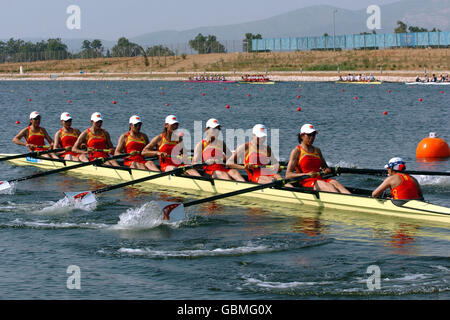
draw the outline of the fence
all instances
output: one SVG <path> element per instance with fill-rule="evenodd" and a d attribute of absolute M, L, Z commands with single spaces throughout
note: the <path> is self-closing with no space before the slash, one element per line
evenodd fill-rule
<path fill-rule="evenodd" d="M 406 47 L 446 47 L 450 46 L 450 32 L 421 32 L 419 33 L 396 33 L 374 34 L 360 34 L 333 36 L 303 37 L 292 37 L 278 38 L 256 39 L 252 39 L 252 51 L 287 51 L 306 50 L 355 49 L 376 49 Z"/>

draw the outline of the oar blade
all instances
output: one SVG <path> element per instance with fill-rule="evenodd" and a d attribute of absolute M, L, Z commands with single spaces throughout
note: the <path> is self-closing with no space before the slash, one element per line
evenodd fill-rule
<path fill-rule="evenodd" d="M 7 181 L 0 181 L 0 191 L 3 191 L 8 190 L 12 188 L 11 184 Z"/>
<path fill-rule="evenodd" d="M 84 205 L 88 205 L 97 202 L 95 195 L 90 191 L 84 191 L 82 192 L 65 192 L 66 197 L 71 200 L 75 202 L 79 202 Z"/>
<path fill-rule="evenodd" d="M 183 204 L 181 203 L 174 202 L 156 201 L 156 202 L 159 206 L 162 213 L 162 219 L 171 222 L 175 222 L 180 221 L 185 219 L 185 213 Z"/>

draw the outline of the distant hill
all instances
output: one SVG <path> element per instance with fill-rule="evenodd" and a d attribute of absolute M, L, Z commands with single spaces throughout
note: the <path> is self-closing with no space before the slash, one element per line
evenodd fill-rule
<path fill-rule="evenodd" d="M 317 36 L 326 33 L 333 35 L 333 10 L 338 10 L 335 16 L 336 22 L 336 35 L 353 34 L 371 31 L 366 28 L 366 21 L 369 15 L 366 13 L 366 9 L 354 11 L 326 5 L 317 5 L 303 8 L 262 20 L 239 24 L 220 26 L 201 27 L 183 31 L 162 31 L 149 33 L 129 39 L 142 45 L 186 43 L 200 32 L 204 35 L 213 34 L 220 40 L 243 40 L 245 33 L 259 33 L 265 38 L 291 36 Z M 430 29 L 434 27 L 444 30 L 450 30 L 450 0 L 403 0 L 394 3 L 381 6 L 381 29 L 376 33 L 386 33 L 393 32 L 399 19 L 410 25 L 424 27 Z"/>
<path fill-rule="evenodd" d="M 264 38 L 292 36 L 317 36 L 326 33 L 333 35 L 333 10 L 338 10 L 335 16 L 336 22 L 336 35 L 351 34 L 357 34 L 361 32 L 369 32 L 366 26 L 367 14 L 366 9 L 358 10 L 349 10 L 326 5 L 318 5 L 299 9 L 265 19 L 238 24 L 218 26 L 207 26 L 181 31 L 170 30 L 147 33 L 136 37 L 130 37 L 129 40 L 145 47 L 157 44 L 175 45 L 182 52 L 184 47 L 188 48 L 187 43 L 199 33 L 206 35 L 211 34 L 216 36 L 219 41 L 237 40 L 233 44 L 238 51 L 241 47 L 241 43 L 246 33 L 261 34 Z M 393 32 L 398 20 L 405 22 L 408 26 L 413 25 L 431 29 L 435 27 L 445 31 L 450 31 L 450 0 L 401 0 L 401 1 L 381 6 L 381 29 L 376 33 L 388 33 Z M 62 39 L 68 46 L 70 51 L 78 52 L 84 39 Z M 101 40 L 105 48 L 112 48 L 118 39 L 114 41 Z M 33 41 L 39 41 L 45 39 L 23 39 Z"/>

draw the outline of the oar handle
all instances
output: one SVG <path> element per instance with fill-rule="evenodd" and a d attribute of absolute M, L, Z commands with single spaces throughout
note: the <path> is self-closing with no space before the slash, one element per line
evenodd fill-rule
<path fill-rule="evenodd" d="M 174 175 L 183 173 L 190 169 L 193 169 L 202 167 L 205 164 L 201 163 L 203 164 L 196 164 L 188 166 L 181 167 L 168 171 L 133 180 L 106 187 L 92 191 L 93 194 L 103 193 L 104 192 L 117 189 L 120 188 L 139 183 L 159 178 L 170 175 Z"/>
<path fill-rule="evenodd" d="M 360 174 L 375 175 L 386 175 L 387 173 L 387 169 L 368 169 L 337 167 L 333 169 L 336 174 L 345 173 Z M 441 176 L 450 176 L 450 172 L 446 172 L 426 171 L 403 171 L 402 173 L 413 175 L 420 175 Z"/>
<path fill-rule="evenodd" d="M 294 178 L 277 180 L 273 182 L 265 184 L 261 184 L 256 186 L 239 190 L 217 195 L 202 199 L 196 200 L 183 204 L 185 208 L 186 207 L 196 205 L 207 202 L 229 197 L 246 193 L 264 189 L 269 188 L 278 187 L 282 187 L 289 183 L 294 183 L 312 177 L 309 175 L 306 175 L 297 177 Z M 328 178 L 336 174 L 329 174 L 324 176 L 324 178 Z"/>
<path fill-rule="evenodd" d="M 40 155 L 65 151 L 65 148 L 62 148 L 58 149 L 54 149 L 43 151 L 33 151 L 28 153 L 15 155 L 6 157 L 0 158 L 0 161 L 5 161 L 19 158 L 26 157 L 39 157 Z"/>
<path fill-rule="evenodd" d="M 128 156 L 130 154 L 120 154 L 122 155 L 117 155 L 112 157 L 106 158 L 98 158 L 94 160 L 93 161 L 80 163 L 72 166 L 68 166 L 53 170 L 43 172 L 23 177 L 7 181 L 10 182 L 17 182 L 31 179 L 49 175 L 74 169 L 91 165 L 100 165 L 110 160 L 121 158 Z"/>

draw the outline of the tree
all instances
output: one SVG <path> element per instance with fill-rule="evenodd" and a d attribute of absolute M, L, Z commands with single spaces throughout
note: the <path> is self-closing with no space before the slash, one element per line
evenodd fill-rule
<path fill-rule="evenodd" d="M 147 56 L 174 56 L 175 54 L 174 52 L 167 47 L 160 45 L 156 45 L 149 48 L 147 48 L 146 52 Z"/>
<path fill-rule="evenodd" d="M 425 28 L 415 26 L 411 26 L 408 28 L 409 32 L 427 32 L 429 31 Z"/>
<path fill-rule="evenodd" d="M 255 35 L 251 33 L 246 33 L 245 36 L 245 38 L 243 42 L 243 50 L 244 52 L 248 52 L 253 51 L 252 44 L 252 40 L 255 39 L 262 39 L 262 38 L 261 34 L 257 34 Z"/>
<path fill-rule="evenodd" d="M 407 25 L 401 21 L 397 21 L 397 25 L 398 27 L 394 29 L 394 32 L 397 33 L 407 33 Z"/>
<path fill-rule="evenodd" d="M 123 37 L 119 38 L 117 43 L 112 49 L 111 55 L 114 57 L 132 57 L 137 56 L 142 54 L 142 49 L 141 51 L 140 46 L 134 43 L 130 42 L 127 38 Z"/>
<path fill-rule="evenodd" d="M 212 35 L 208 35 L 207 38 L 200 33 L 194 39 L 189 41 L 189 43 L 190 47 L 197 51 L 199 54 L 218 53 L 225 53 L 226 51 L 225 47 L 219 42 L 217 40 L 216 36 Z"/>

